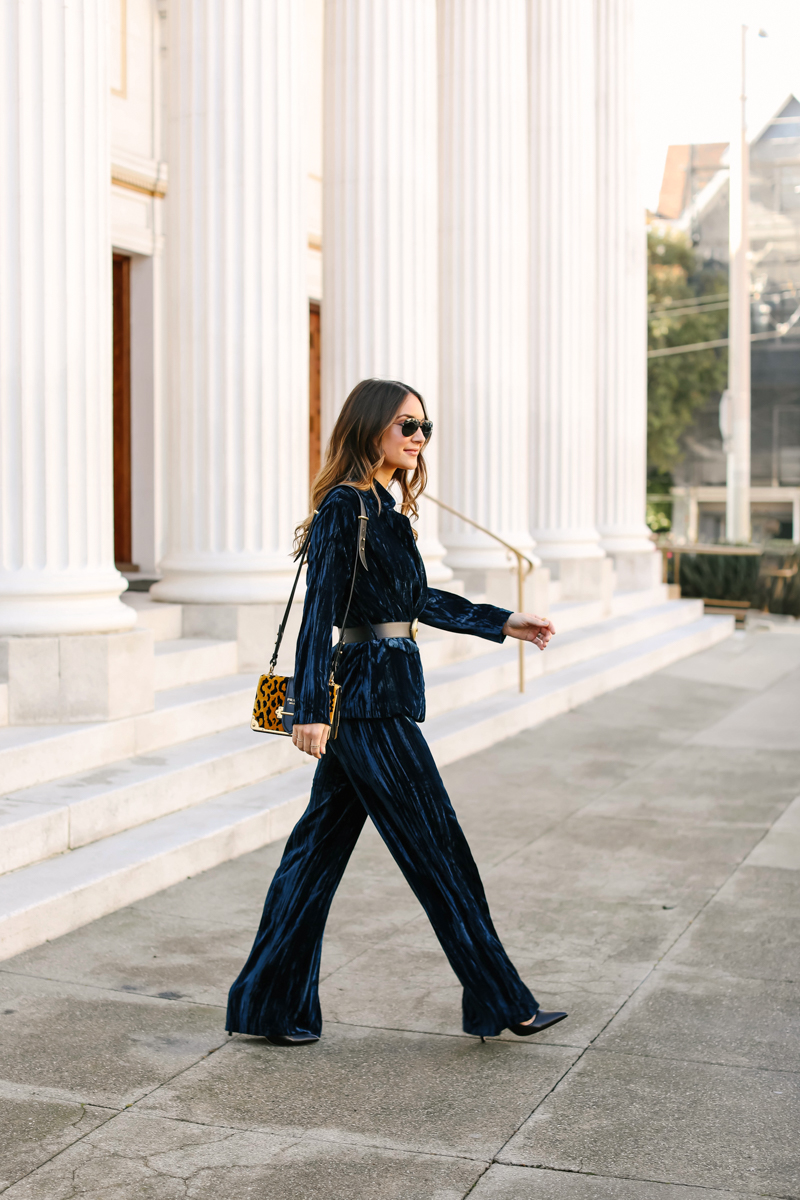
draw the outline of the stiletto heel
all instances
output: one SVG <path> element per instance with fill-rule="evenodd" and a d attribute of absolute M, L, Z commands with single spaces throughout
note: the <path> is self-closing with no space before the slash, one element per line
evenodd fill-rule
<path fill-rule="evenodd" d="M 486 1038 L 482 1035 L 480 1035 L 481 1044 L 482 1043 L 486 1044 L 485 1043 Z"/>
<path fill-rule="evenodd" d="M 537 1033 L 563 1020 L 569 1015 L 565 1012 L 544 1012 L 537 1010 L 534 1020 L 526 1024 L 512 1025 L 508 1027 L 511 1032 L 522 1037 Z"/>

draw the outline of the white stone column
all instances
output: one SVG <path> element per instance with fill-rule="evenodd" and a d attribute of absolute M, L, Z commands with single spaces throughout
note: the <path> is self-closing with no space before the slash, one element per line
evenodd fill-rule
<path fill-rule="evenodd" d="M 436 428 L 425 454 L 431 494 L 439 494 L 437 460 L 443 432 L 439 402 L 437 314 L 436 0 L 326 0 L 325 28 L 323 212 L 322 411 L 323 448 L 347 394 L 363 377 L 397 378 L 421 392 Z M 438 509 L 429 501 L 420 499 L 419 545 L 430 583 L 449 579 L 453 573 L 441 564 L 445 551 L 438 537 Z"/>
<path fill-rule="evenodd" d="M 603 558 L 596 526 L 596 227 L 594 33 L 592 0 L 528 0 L 530 160 L 531 307 L 530 311 L 531 427 L 532 530 L 541 556 L 563 580 L 562 562 Z"/>
<path fill-rule="evenodd" d="M 528 418 L 528 297 L 526 21 L 525 0 L 439 0 L 440 322 L 441 350 L 442 499 L 525 552 L 531 552 L 527 470 Z M 448 549 L 447 562 L 468 579 L 475 573 L 509 568 L 509 553 L 489 537 L 448 514 L 441 521 L 442 537 Z"/>
<path fill-rule="evenodd" d="M 163 579 L 150 592 L 155 599 L 192 604 L 259 604 L 286 599 L 294 572 L 290 551 L 294 527 L 308 511 L 308 311 L 306 267 L 303 47 L 303 5 L 291 0 L 176 0 L 169 5 L 170 39 L 169 186 L 167 208 L 169 404 L 171 415 L 168 456 L 170 477 L 168 552 L 162 566 Z"/>
<path fill-rule="evenodd" d="M 0 613 L 0 635 L 82 634 L 131 628 L 136 614 L 118 599 L 126 585 L 113 560 L 110 186 L 107 3 L 97 0 L 5 0 L 0 6 L 0 179 Z"/>
<path fill-rule="evenodd" d="M 647 414 L 646 325 L 647 298 L 645 221 L 638 194 L 633 27 L 635 0 L 595 0 L 596 23 L 597 235 L 597 388 L 598 408 L 597 461 L 597 522 L 603 548 L 616 559 L 618 573 L 629 575 L 633 565 L 628 556 L 653 555 L 654 546 L 645 523 Z"/>

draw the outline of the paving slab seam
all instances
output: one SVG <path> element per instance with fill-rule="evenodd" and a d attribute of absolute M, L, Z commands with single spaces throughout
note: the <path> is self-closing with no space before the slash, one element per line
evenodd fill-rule
<path fill-rule="evenodd" d="M 694 967 L 685 964 L 659 961 L 658 969 L 670 972 L 679 978 L 684 977 L 703 979 L 712 979 L 718 982 L 728 982 L 734 984 L 738 981 L 748 981 L 758 983 L 763 981 L 781 983 L 789 985 L 800 983 L 800 979 L 794 977 L 776 976 L 761 974 L 754 976 L 749 976 L 737 970 L 736 974 L 716 968 Z"/>
<path fill-rule="evenodd" d="M 429 1157 L 485 1164 L 487 1170 L 495 1159 L 427 1148 L 423 1151 L 403 1144 L 377 1140 L 366 1133 L 358 1137 L 327 1136 L 314 1129 L 304 1128 L 302 1133 L 296 1136 L 292 1135 L 292 1145 L 302 1141 L 315 1141 L 326 1145 L 347 1146 L 390 1150 L 424 1159 Z M 197 1117 L 185 1118 L 151 1110 L 137 1111 L 134 1106 L 128 1106 L 125 1111 L 135 1111 L 138 1117 L 212 1129 L 223 1129 L 231 1133 L 244 1132 L 258 1133 L 266 1135 L 274 1134 L 275 1126 L 246 1124 L 222 1124 Z"/>
<path fill-rule="evenodd" d="M 747 1071 L 762 1072 L 768 1074 L 776 1074 L 780 1073 L 800 1077 L 800 1070 L 775 1066 L 766 1067 L 755 1064 L 738 1064 L 710 1059 L 694 1058 L 684 1058 L 671 1053 L 653 1054 L 642 1051 L 632 1051 L 621 1049 L 590 1045 L 585 1049 L 590 1049 L 595 1053 L 612 1054 L 616 1057 L 641 1058 L 661 1062 L 665 1061 L 696 1065 L 713 1066 L 730 1071 Z"/>
<path fill-rule="evenodd" d="M 428 1037 L 457 1039 L 465 1041 L 471 1040 L 477 1047 L 478 1043 L 478 1036 L 462 1032 L 450 1032 L 423 1030 L 400 1026 L 391 1026 L 372 1024 L 366 1021 L 352 1022 L 328 1019 L 324 1025 L 358 1029 L 362 1028 L 379 1031 L 403 1033 Z M 541 1047 L 550 1047 L 582 1051 L 586 1047 L 568 1042 L 564 1043 L 549 1041 L 530 1044 L 523 1041 L 513 1041 L 502 1039 L 502 1045 L 522 1050 L 535 1050 Z M 486 1038 L 493 1043 L 500 1042 L 499 1038 Z"/>
<path fill-rule="evenodd" d="M 492 1160 L 502 1166 L 512 1166 L 519 1170 L 544 1170 L 556 1174 L 616 1181 L 655 1184 L 661 1186 L 676 1187 L 688 1190 L 706 1190 L 712 1193 L 719 1193 L 720 1189 L 717 1185 L 709 1185 L 698 1183 L 687 1184 L 680 1181 L 665 1180 L 646 1177 L 618 1175 L 608 1175 L 597 1172 L 575 1170 L 570 1168 L 551 1166 L 546 1163 L 520 1163 L 509 1160 L 496 1160 Z M 726 1185 L 724 1190 L 729 1194 L 753 1197 L 764 1197 L 770 1200 L 798 1200 L 798 1196 L 768 1192 L 744 1192 Z M 474 1184 L 470 1191 L 474 1190 Z"/>
<path fill-rule="evenodd" d="M 31 1100 L 36 1102 L 86 1105 L 115 1112 L 123 1111 L 124 1106 L 110 1103 L 98 1103 L 93 1100 L 87 1099 L 82 1094 L 66 1089 L 54 1088 L 38 1085 L 27 1085 L 0 1078 L 0 1098 L 12 1100 Z"/>
<path fill-rule="evenodd" d="M 13 971 L 6 968 L 0 967 L 0 976 L 7 975 L 17 978 L 23 978 L 34 979 L 55 984 L 61 984 L 70 983 L 74 985 L 114 995 L 137 997 L 144 999 L 159 1000 L 172 1005 L 182 1005 L 188 1008 L 204 1008 L 224 1010 L 227 1006 L 209 1001 L 195 1001 L 191 999 L 135 990 L 128 987 L 116 987 L 88 982 L 82 979 L 51 978 L 49 976 L 20 971 Z"/>
<path fill-rule="evenodd" d="M 173 919 L 200 926 L 207 926 L 214 929 L 220 928 L 227 929 L 232 928 L 228 922 L 214 920 L 210 918 L 189 916 L 184 913 L 175 912 L 169 914 Z M 152 911 L 141 907 L 137 901 L 125 907 L 126 909 L 135 912 L 144 917 L 152 916 Z M 187 876 L 176 885 L 171 885 L 163 890 L 167 892 L 170 888 L 199 877 L 206 872 L 198 872 L 194 875 Z M 242 932 L 252 932 L 252 925 L 241 925 Z M 151 900 L 162 893 L 157 892 L 144 899 Z M 210 867 L 208 871 L 213 871 L 215 867 Z M 267 845 L 275 845 L 274 842 Z"/>
<path fill-rule="evenodd" d="M 300 1140 L 309 1141 L 316 1141 L 328 1145 L 343 1145 L 361 1148 L 365 1147 L 380 1149 L 391 1149 L 397 1152 L 424 1159 L 429 1157 L 484 1164 L 487 1170 L 494 1160 L 481 1157 L 475 1157 L 461 1153 L 450 1153 L 429 1148 L 423 1151 L 398 1145 L 387 1146 L 386 1142 L 378 1142 L 370 1140 L 368 1135 L 364 1135 L 359 1139 L 325 1137 L 314 1131 L 305 1132 Z"/>

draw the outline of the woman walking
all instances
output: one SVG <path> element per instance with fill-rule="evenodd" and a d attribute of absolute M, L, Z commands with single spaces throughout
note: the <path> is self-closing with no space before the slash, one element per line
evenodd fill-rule
<path fill-rule="evenodd" d="M 323 931 L 332 899 L 368 815 L 372 820 L 425 911 L 463 989 L 463 1030 L 482 1037 L 498 1035 L 505 1027 L 524 1037 L 563 1020 L 567 1013 L 543 1013 L 508 958 L 493 926 L 480 877 L 428 746 L 417 724 L 425 718 L 424 682 L 416 633 L 416 620 L 440 629 L 472 634 L 500 643 L 509 635 L 545 648 L 555 630 L 549 621 L 429 588 L 411 521 L 427 479 L 422 450 L 433 429 L 420 394 L 399 382 L 371 379 L 357 385 L 341 410 L 328 446 L 326 460 L 313 485 L 312 514 L 296 531 L 299 546 L 309 529 L 307 588 L 293 671 L 296 691 L 292 738 L 297 747 L 318 760 L 308 807 L 292 832 L 266 898 L 262 919 L 250 956 L 229 992 L 227 1030 L 263 1036 L 276 1045 L 296 1046 L 319 1040 L 322 1024 L 318 986 Z M 339 672 L 341 714 L 335 739 L 330 737 L 329 692 L 333 627 L 343 622 L 349 596 L 350 606 Z M 363 556 L 352 585 L 352 566 L 364 525 Z M 387 488 L 394 479 L 402 493 L 401 511 Z M 359 520 L 362 498 L 368 521 Z"/>

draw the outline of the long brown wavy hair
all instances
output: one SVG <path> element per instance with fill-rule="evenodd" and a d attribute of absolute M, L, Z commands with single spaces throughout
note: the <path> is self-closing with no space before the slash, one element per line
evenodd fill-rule
<path fill-rule="evenodd" d="M 323 465 L 313 481 L 311 491 L 311 512 L 295 530 L 294 547 L 295 556 L 299 552 L 314 513 L 330 490 L 342 482 L 354 483 L 361 490 L 371 490 L 376 495 L 380 512 L 381 500 L 374 483 L 376 471 L 382 466 L 385 457 L 380 446 L 383 435 L 390 426 L 403 399 L 410 394 L 420 400 L 426 420 L 428 415 L 423 397 L 417 390 L 399 381 L 371 378 L 357 384 L 347 398 L 339 414 L 327 446 Z M 401 492 L 400 511 L 414 520 L 418 519 L 417 497 L 423 492 L 427 482 L 427 469 L 421 449 L 413 473 L 398 467 L 391 478 L 399 483 Z M 411 526 L 415 539 L 419 535 Z"/>

